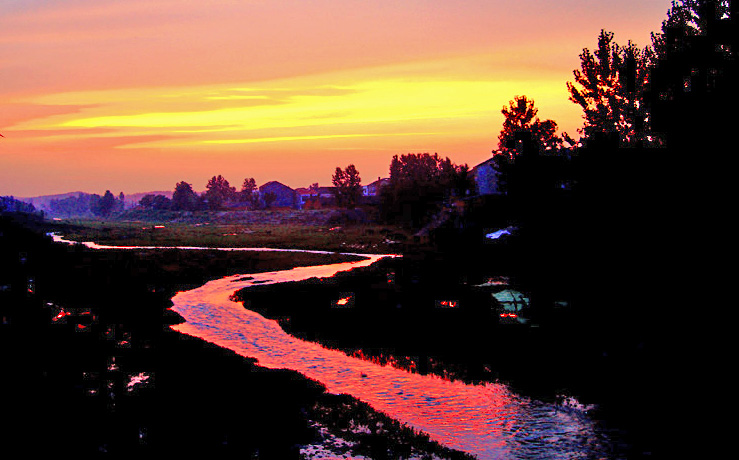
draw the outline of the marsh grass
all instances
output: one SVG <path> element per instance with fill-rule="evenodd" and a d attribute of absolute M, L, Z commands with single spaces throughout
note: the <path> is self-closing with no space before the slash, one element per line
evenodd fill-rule
<path fill-rule="evenodd" d="M 204 221 L 200 222 L 172 222 L 77 219 L 61 221 L 60 230 L 67 238 L 77 241 L 93 241 L 101 244 L 123 246 L 190 246 L 213 247 L 255 247 L 323 250 L 341 252 L 387 253 L 397 252 L 401 244 L 411 236 L 399 229 L 373 224 L 358 224 L 347 226 L 333 226 L 291 222 L 269 223 L 228 223 Z"/>

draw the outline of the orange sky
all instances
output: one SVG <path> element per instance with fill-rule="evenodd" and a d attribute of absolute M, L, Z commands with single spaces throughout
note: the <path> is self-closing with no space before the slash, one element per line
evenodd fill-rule
<path fill-rule="evenodd" d="M 315 182 L 328 185 L 335 167 L 355 164 L 366 184 L 387 173 L 392 155 L 433 151 L 471 167 L 490 156 L 502 124 L 501 107 L 518 94 L 535 99 L 541 119 L 553 118 L 562 130 L 574 135 L 581 124 L 581 110 L 568 100 L 565 82 L 571 79 L 583 47 L 594 48 L 600 28 L 615 32 L 618 43 L 649 44 L 649 32 L 658 30 L 670 4 L 669 0 L 564 0 L 553 2 L 526 0 L 405 1 L 251 0 L 214 1 L 162 0 L 27 0 L 0 2 L 0 134 L 0 195 L 32 196 L 73 191 L 128 193 L 173 189 L 176 182 L 185 180 L 201 191 L 211 176 L 221 174 L 239 188 L 245 177 L 254 177 L 259 184 L 275 179 L 296 188 Z"/>

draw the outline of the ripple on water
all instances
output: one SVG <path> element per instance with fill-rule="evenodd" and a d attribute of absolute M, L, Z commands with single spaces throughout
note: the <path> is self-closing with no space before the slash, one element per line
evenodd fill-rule
<path fill-rule="evenodd" d="M 512 393 L 505 386 L 491 383 L 472 385 L 446 380 L 433 375 L 414 374 L 389 366 L 383 366 L 297 339 L 285 333 L 275 321 L 268 320 L 228 299 L 235 290 L 259 283 L 293 281 L 314 277 L 328 277 L 340 271 L 372 263 L 380 257 L 374 256 L 364 261 L 315 267 L 301 267 L 291 270 L 254 275 L 247 281 L 240 275 L 215 281 L 173 298 L 173 309 L 187 320 L 173 327 L 178 331 L 197 336 L 256 359 L 265 367 L 292 369 L 324 384 L 330 392 L 350 394 L 395 418 L 429 434 L 432 438 L 452 448 L 475 454 L 482 458 L 608 458 L 607 441 L 587 418 L 560 411 L 554 405 L 526 399 Z"/>
<path fill-rule="evenodd" d="M 469 385 L 459 382 L 451 382 L 432 375 L 413 374 L 388 366 L 381 366 L 287 336 L 277 324 L 229 300 L 235 290 L 254 285 L 332 276 L 337 272 L 368 265 L 385 256 L 365 255 L 366 260 L 350 263 L 296 268 L 291 270 L 250 275 L 238 275 L 209 282 L 199 288 L 179 293 L 173 299 L 173 309 L 187 321 L 171 327 L 175 330 L 204 339 L 243 355 L 256 358 L 263 367 L 292 369 L 322 383 L 332 392 L 353 395 L 398 420 L 427 433 L 434 439 L 452 448 L 471 453 L 483 459 L 513 459 L 526 458 L 569 459 L 614 458 L 608 438 L 598 431 L 583 411 L 562 410 L 554 405 L 523 398 L 510 392 L 506 386 L 493 384 Z M 153 247 L 114 247 L 83 243 L 92 249 L 172 249 Z M 262 248 L 217 248 L 223 250 L 275 250 Z M 54 241 L 69 242 L 54 234 Z M 176 249 L 213 249 L 179 247 Z M 316 253 L 328 253 L 324 251 L 304 251 Z"/>

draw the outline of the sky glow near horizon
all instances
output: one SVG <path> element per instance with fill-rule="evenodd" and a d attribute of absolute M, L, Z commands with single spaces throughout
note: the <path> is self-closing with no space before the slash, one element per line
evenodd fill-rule
<path fill-rule="evenodd" d="M 171 189 L 182 179 L 201 191 L 210 176 L 221 174 L 238 188 L 245 177 L 254 177 L 259 184 L 275 179 L 296 188 L 315 182 L 328 185 L 335 167 L 355 164 L 366 183 L 386 174 L 394 154 L 429 152 L 472 166 L 490 157 L 502 124 L 501 107 L 518 94 L 535 100 L 540 118 L 556 120 L 560 131 L 575 135 L 582 122 L 580 109 L 569 100 L 566 88 L 583 47 L 594 48 L 600 28 L 615 32 L 617 43 L 649 44 L 649 32 L 659 30 L 670 0 L 584 1 L 541 2 L 525 0 L 376 2 L 313 0 L 185 2 L 168 0 L 22 0 L 0 1 L 0 122 L 0 195 L 31 196 L 81 190 L 100 194 L 107 189 L 129 193 Z"/>

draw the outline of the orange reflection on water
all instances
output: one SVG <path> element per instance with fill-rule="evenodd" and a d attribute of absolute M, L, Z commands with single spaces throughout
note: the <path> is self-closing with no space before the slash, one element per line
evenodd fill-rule
<path fill-rule="evenodd" d="M 275 321 L 269 320 L 230 300 L 234 291 L 256 284 L 275 283 L 333 276 L 337 272 L 368 265 L 385 256 L 370 255 L 363 261 L 330 265 L 297 268 L 286 271 L 234 276 L 212 281 L 196 289 L 178 293 L 173 299 L 173 309 L 185 318 L 186 322 L 172 327 L 177 331 L 201 338 L 245 356 L 255 357 L 263 367 L 292 369 L 321 382 L 332 392 L 350 394 L 396 419 L 428 434 L 433 439 L 453 448 L 476 455 L 480 459 L 534 458 L 563 459 L 582 458 L 620 458 L 608 436 L 599 431 L 577 404 L 555 405 L 524 398 L 510 392 L 506 386 L 497 384 L 472 385 L 446 380 L 438 376 L 414 374 L 394 367 L 392 362 L 374 362 L 348 356 L 338 351 L 326 349 L 315 343 L 303 342 L 285 333 Z M 281 250 L 257 248 L 216 248 L 227 251 Z M 126 249 L 88 243 L 83 244 L 94 249 Z M 53 235 L 55 241 L 68 242 L 59 236 Z M 184 250 L 205 248 L 176 247 Z M 387 278 L 394 281 L 394 273 Z"/>
<path fill-rule="evenodd" d="M 372 256 L 364 261 L 312 267 L 301 267 L 286 271 L 233 276 L 210 282 L 194 290 L 178 293 L 173 299 L 173 309 L 185 318 L 186 322 L 172 327 L 177 331 L 199 337 L 243 355 L 256 358 L 262 367 L 291 369 L 324 384 L 330 392 L 350 394 L 394 418 L 428 434 L 434 439 L 447 446 L 477 455 L 481 458 L 569 458 L 594 446 L 591 424 L 575 415 L 557 411 L 554 406 L 527 400 L 511 393 L 505 385 L 496 384 L 470 385 L 432 375 L 420 375 L 388 365 L 383 365 L 324 348 L 315 343 L 301 341 L 285 333 L 275 321 L 267 319 L 228 299 L 235 290 L 269 281 L 274 283 L 332 276 L 337 272 L 371 264 L 382 256 Z"/>

